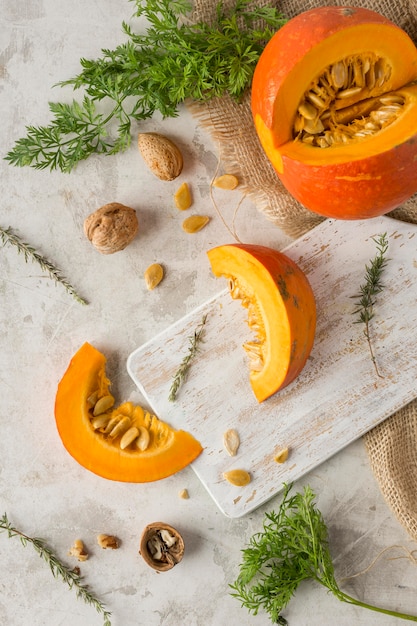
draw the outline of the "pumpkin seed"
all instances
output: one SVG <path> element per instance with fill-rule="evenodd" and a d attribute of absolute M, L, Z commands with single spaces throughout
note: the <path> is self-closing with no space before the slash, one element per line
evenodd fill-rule
<path fill-rule="evenodd" d="M 110 439 L 114 439 L 124 434 L 126 430 L 128 430 L 131 424 L 131 419 L 127 416 L 123 416 L 118 422 L 112 429 L 109 434 Z"/>
<path fill-rule="evenodd" d="M 340 89 L 344 86 L 347 80 L 348 73 L 344 62 L 341 61 L 334 64 L 331 69 L 331 79 L 334 86 Z"/>
<path fill-rule="evenodd" d="M 238 186 L 239 182 L 238 178 L 236 176 L 229 174 L 225 174 L 215 178 L 212 184 L 215 187 L 220 188 L 226 190 L 233 190 Z"/>
<path fill-rule="evenodd" d="M 183 182 L 174 195 L 174 200 L 176 207 L 180 210 L 186 210 L 191 207 L 192 203 L 192 199 L 190 189 L 187 183 Z"/>
<path fill-rule="evenodd" d="M 162 280 L 164 276 L 164 270 L 162 266 L 158 263 L 154 263 L 148 267 L 145 271 L 144 275 L 146 286 L 148 290 L 153 290 Z"/>
<path fill-rule="evenodd" d="M 245 470 L 239 469 L 234 469 L 236 470 L 231 470 L 223 473 L 223 477 L 230 483 L 235 486 L 241 487 L 246 485 L 251 482 L 251 477 L 249 473 Z"/>
<path fill-rule="evenodd" d="M 139 429 L 135 426 L 131 426 L 123 435 L 120 441 L 120 448 L 123 450 L 127 447 L 138 437 L 140 433 Z"/>
<path fill-rule="evenodd" d="M 96 416 L 91 422 L 92 426 L 94 430 L 98 430 L 105 429 L 108 424 L 110 420 L 110 414 L 107 413 Z"/>
<path fill-rule="evenodd" d="M 149 445 L 150 439 L 150 434 L 148 430 L 144 427 L 143 426 L 139 426 L 138 428 L 139 432 L 138 438 L 136 440 L 136 444 L 135 444 L 138 449 L 142 451 L 146 450 Z"/>
<path fill-rule="evenodd" d="M 288 458 L 289 454 L 289 450 L 288 447 L 286 447 L 282 449 L 274 456 L 274 461 L 280 464 L 284 463 Z"/>
<path fill-rule="evenodd" d="M 224 447 L 230 456 L 236 456 L 237 452 L 240 445 L 240 439 L 238 433 L 236 429 L 229 429 L 223 434 L 223 439 Z"/>
<path fill-rule="evenodd" d="M 303 101 L 298 108 L 298 111 L 303 118 L 311 120 L 315 119 L 317 117 L 318 113 L 317 109 L 311 103 L 304 101 Z"/>
<path fill-rule="evenodd" d="M 114 405 L 114 399 L 112 395 L 108 394 L 109 395 L 102 396 L 96 403 L 93 410 L 93 415 L 96 416 L 106 412 L 107 411 Z"/>
<path fill-rule="evenodd" d="M 197 215 L 193 215 L 185 219 L 182 225 L 183 230 L 187 233 L 193 234 L 199 231 L 206 226 L 210 219 L 208 216 Z"/>

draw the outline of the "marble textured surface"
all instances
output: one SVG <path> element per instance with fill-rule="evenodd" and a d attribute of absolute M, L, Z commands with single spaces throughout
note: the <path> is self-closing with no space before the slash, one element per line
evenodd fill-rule
<path fill-rule="evenodd" d="M 144 166 L 134 144 L 124 155 L 89 159 L 70 174 L 14 168 L 1 159 L 1 228 L 9 227 L 56 264 L 90 304 L 83 308 L 34 264 L 8 246 L 1 248 L 0 303 L 1 364 L 0 513 L 6 512 L 13 523 L 30 535 L 42 536 L 64 561 L 72 562 L 67 553 L 75 538 L 83 538 L 91 558 L 80 566 L 86 581 L 111 612 L 113 626 L 265 626 L 270 623 L 266 615 L 251 616 L 230 596 L 228 586 L 237 575 L 240 553 L 251 535 L 260 530 L 264 513 L 278 505 L 279 497 L 240 519 L 230 519 L 221 514 L 190 467 L 167 480 L 148 484 L 121 484 L 104 480 L 80 467 L 65 451 L 56 430 L 53 416 L 56 387 L 73 353 L 87 340 L 106 353 L 115 394 L 121 399 L 142 400 L 126 372 L 126 360 L 131 351 L 219 291 L 219 282 L 210 273 L 205 250 L 232 239 L 209 199 L 209 184 L 217 165 L 217 147 L 184 108 L 176 120 L 163 120 L 156 116 L 140 129 L 161 132 L 176 140 L 185 156 L 185 167 L 178 181 L 162 184 Z M 0 100 L 2 157 L 28 125 L 49 122 L 48 101 L 73 99 L 72 90 L 51 87 L 79 71 L 79 57 L 97 57 L 102 47 L 113 47 L 122 41 L 121 22 L 129 19 L 133 8 L 127 0 L 38 0 L 0 0 Z M 337 578 L 342 581 L 366 568 L 388 546 L 416 547 L 386 505 L 370 470 L 363 444 L 360 439 L 296 483 L 297 489 L 309 483 L 318 495 L 318 504 L 328 525 Z M 102 618 L 57 580 L 31 549 L 0 533 L 0 624 L 11 626 L 95 626 Z M 368 573 L 342 582 L 345 591 L 367 602 L 416 614 L 417 567 L 404 557 L 401 547 L 386 551 Z M 395 625 L 399 620 L 342 604 L 316 585 L 308 583 L 300 587 L 285 613 L 291 626 Z M 93 249 L 81 230 L 85 217 L 101 205 L 114 200 L 136 208 L 141 231 L 126 251 L 104 257 Z M 183 532 L 186 548 L 184 560 L 169 573 L 155 574 L 138 555 L 139 537 L 146 523 L 163 519 Z M 240 239 L 281 248 L 290 241 L 246 200 L 237 211 L 235 227 Z M 193 212 L 211 215 L 210 225 L 194 236 L 181 232 L 182 216 L 174 206 L 172 196 L 180 182 L 190 182 L 194 198 Z M 164 282 L 153 293 L 146 290 L 142 272 L 153 262 L 163 263 L 167 270 Z M 225 220 L 231 225 L 241 194 L 237 191 L 216 193 Z M 95 537 L 102 532 L 118 535 L 122 543 L 118 551 L 101 551 Z M 178 492 L 188 488 L 190 499 L 180 500 Z"/>

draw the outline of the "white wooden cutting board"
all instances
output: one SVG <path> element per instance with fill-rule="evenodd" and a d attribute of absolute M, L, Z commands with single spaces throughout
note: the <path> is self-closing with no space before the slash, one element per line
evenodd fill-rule
<path fill-rule="evenodd" d="M 375 426 L 417 396 L 417 226 L 382 217 L 364 221 L 327 220 L 285 249 L 285 253 L 300 265 L 307 275 L 316 297 L 317 307 L 317 327 L 315 343 L 310 357 L 298 380 L 259 405 L 249 386 L 247 358 L 241 345 L 254 337 L 246 323 L 246 310 L 223 289 L 218 295 L 133 352 L 128 359 L 128 372 L 156 414 L 175 428 L 189 430 L 205 448 L 192 467 L 223 513 L 231 517 L 240 517 L 267 501 L 281 490 L 284 482 L 296 480 Z M 365 267 L 376 254 L 376 245 L 372 238 L 384 233 L 389 237 L 388 264 L 383 276 L 384 290 L 377 299 L 371 333 L 378 366 L 383 378 L 376 376 L 361 324 L 354 323 L 355 296 L 364 280 Z M 174 403 L 168 400 L 172 379 L 189 347 L 189 339 L 207 312 L 204 340 Z M 222 478 L 223 472 L 236 468 L 246 469 L 252 476 L 252 482 L 243 488 L 233 486 Z M 237 428 L 242 442 L 236 457 L 230 457 L 223 448 L 223 433 L 230 428 Z M 289 459 L 281 465 L 274 461 L 274 455 L 282 447 L 289 447 Z"/>

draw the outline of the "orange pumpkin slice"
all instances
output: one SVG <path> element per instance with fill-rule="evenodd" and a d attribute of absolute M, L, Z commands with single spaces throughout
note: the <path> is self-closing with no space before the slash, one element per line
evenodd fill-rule
<path fill-rule="evenodd" d="M 106 359 L 104 355 L 87 342 L 75 354 L 58 386 L 55 404 L 55 417 L 59 434 L 65 447 L 72 457 L 85 468 L 102 477 L 113 480 L 128 482 L 150 482 L 165 478 L 183 469 L 194 460 L 202 450 L 200 443 L 188 432 L 174 429 L 141 407 L 130 402 L 126 402 L 115 408 L 113 396 L 109 392 L 110 382 L 105 373 Z"/>
<path fill-rule="evenodd" d="M 243 345 L 249 357 L 250 371 L 250 384 L 257 400 L 261 402 L 292 382 L 301 372 L 313 347 L 316 323 L 316 309 L 314 295 L 307 278 L 300 268 L 287 256 L 273 249 L 264 246 L 245 244 L 232 244 L 216 247 L 207 252 L 213 273 L 217 276 L 224 276 L 228 279 L 232 298 L 240 299 L 243 306 L 248 309 L 248 325 L 255 334 L 255 339 Z"/>
<path fill-rule="evenodd" d="M 286 189 L 305 207 L 324 216 L 342 219 L 364 219 L 385 214 L 401 204 L 417 191 L 417 49 L 410 37 L 399 27 L 378 13 L 362 8 L 327 6 L 309 10 L 294 17 L 275 34 L 264 49 L 255 70 L 252 86 L 252 111 L 256 129 L 265 152 Z"/>

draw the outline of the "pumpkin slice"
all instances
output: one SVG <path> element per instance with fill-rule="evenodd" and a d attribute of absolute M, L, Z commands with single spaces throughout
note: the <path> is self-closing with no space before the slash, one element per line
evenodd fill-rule
<path fill-rule="evenodd" d="M 106 357 L 89 343 L 85 343 L 72 358 L 68 368 L 58 386 L 55 404 L 55 417 L 59 434 L 66 449 L 77 462 L 95 474 L 108 479 L 127 482 L 150 482 L 165 478 L 181 470 L 193 461 L 203 451 L 200 443 L 188 432 L 181 430 L 177 431 L 141 407 L 128 401 L 115 408 L 113 396 L 109 392 L 110 382 L 105 373 Z"/>
<path fill-rule="evenodd" d="M 232 298 L 240 299 L 243 306 L 248 309 L 248 326 L 255 334 L 255 338 L 243 346 L 249 357 L 250 371 L 250 384 L 257 400 L 261 402 L 289 384 L 298 376 L 304 367 L 314 343 L 316 320 L 316 309 L 314 295 L 307 278 L 300 268 L 287 256 L 273 249 L 264 246 L 247 244 L 232 244 L 216 247 L 207 252 L 213 273 L 217 276 L 224 276 L 228 279 Z"/>
<path fill-rule="evenodd" d="M 307 208 L 321 215 L 342 219 L 363 219 L 384 214 L 401 204 L 417 191 L 417 49 L 410 37 L 400 28 L 378 13 L 362 8 L 328 6 L 315 8 L 300 14 L 291 20 L 276 33 L 264 49 L 254 73 L 251 104 L 256 129 L 265 152 L 287 190 Z"/>

